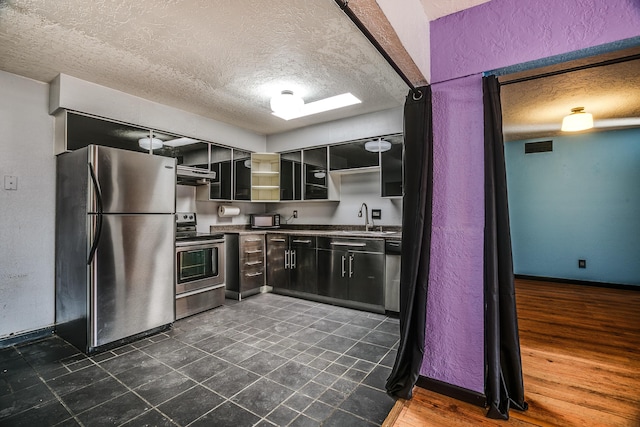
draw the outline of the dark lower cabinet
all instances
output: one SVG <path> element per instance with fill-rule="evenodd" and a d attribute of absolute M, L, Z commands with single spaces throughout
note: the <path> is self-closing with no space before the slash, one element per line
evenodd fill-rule
<path fill-rule="evenodd" d="M 320 300 L 357 308 L 384 312 L 384 286 L 385 272 L 384 239 L 372 239 L 338 238 L 290 235 L 282 233 L 268 233 L 266 238 L 267 252 L 267 285 L 272 286 L 276 292 Z"/>
<path fill-rule="evenodd" d="M 290 286 L 291 290 L 308 293 L 317 293 L 317 259 L 316 238 L 307 236 L 291 236 L 290 241 Z"/>
<path fill-rule="evenodd" d="M 345 300 L 347 300 L 349 294 L 348 289 L 349 279 L 346 268 L 347 262 L 348 252 L 343 250 L 318 249 L 318 294 L 324 296 Z"/>
<path fill-rule="evenodd" d="M 384 305 L 384 254 L 380 253 L 348 252 L 348 259 L 349 274 L 348 297 L 349 300 L 375 305 Z"/>
<path fill-rule="evenodd" d="M 267 284 L 277 290 L 280 289 L 313 294 L 317 292 L 317 273 L 316 236 L 291 236 L 284 234 L 276 234 L 268 233 L 267 238 Z"/>
<path fill-rule="evenodd" d="M 384 239 L 354 239 L 318 238 L 318 294 L 323 296 L 371 306 L 384 307 Z"/>

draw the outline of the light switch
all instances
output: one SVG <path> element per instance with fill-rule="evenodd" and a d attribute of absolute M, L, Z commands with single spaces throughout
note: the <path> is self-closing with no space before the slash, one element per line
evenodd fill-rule
<path fill-rule="evenodd" d="M 15 176 L 4 176 L 4 189 L 7 190 L 17 190 L 17 177 Z"/>

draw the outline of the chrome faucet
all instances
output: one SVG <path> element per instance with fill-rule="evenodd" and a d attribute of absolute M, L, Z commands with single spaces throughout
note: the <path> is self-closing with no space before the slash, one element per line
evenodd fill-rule
<path fill-rule="evenodd" d="M 369 225 L 368 212 L 368 207 L 366 203 L 362 203 L 362 204 L 358 213 L 358 217 L 362 217 L 362 209 L 364 206 L 365 210 L 365 231 L 369 231 L 370 223 Z"/>

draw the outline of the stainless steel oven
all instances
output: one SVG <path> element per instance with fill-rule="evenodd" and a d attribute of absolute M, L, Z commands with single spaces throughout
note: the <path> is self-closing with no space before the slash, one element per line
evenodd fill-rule
<path fill-rule="evenodd" d="M 198 289 L 207 288 L 214 285 L 224 284 L 224 238 L 218 240 L 198 241 L 176 241 L 176 295 L 180 294 Z"/>
<path fill-rule="evenodd" d="M 196 213 L 177 213 L 176 218 L 177 223 L 176 244 L 176 276 L 175 280 L 176 292 L 176 319 L 178 319 L 216 307 L 224 303 L 225 285 L 225 250 L 223 234 L 199 233 L 195 231 L 196 225 Z"/>

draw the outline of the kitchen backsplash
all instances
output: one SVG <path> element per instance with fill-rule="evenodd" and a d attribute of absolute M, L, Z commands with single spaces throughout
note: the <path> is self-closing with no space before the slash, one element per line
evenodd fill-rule
<path fill-rule="evenodd" d="M 402 222 L 402 199 L 390 199 L 379 197 L 379 172 L 367 172 L 343 175 L 342 178 L 340 201 L 317 201 L 266 203 L 197 201 L 195 187 L 178 185 L 176 195 L 176 211 L 196 211 L 198 216 L 198 231 L 208 231 L 210 225 L 241 225 L 249 223 L 249 214 L 266 212 L 279 213 L 283 224 L 295 225 L 316 224 L 339 225 L 364 225 L 364 218 L 357 215 L 362 203 L 366 203 L 369 210 L 369 219 L 372 209 L 381 209 L 382 219 L 373 221 L 376 226 L 400 226 Z M 222 218 L 218 216 L 218 206 L 221 204 L 236 206 L 240 208 L 240 216 Z M 293 210 L 298 212 L 298 218 L 293 218 Z"/>

